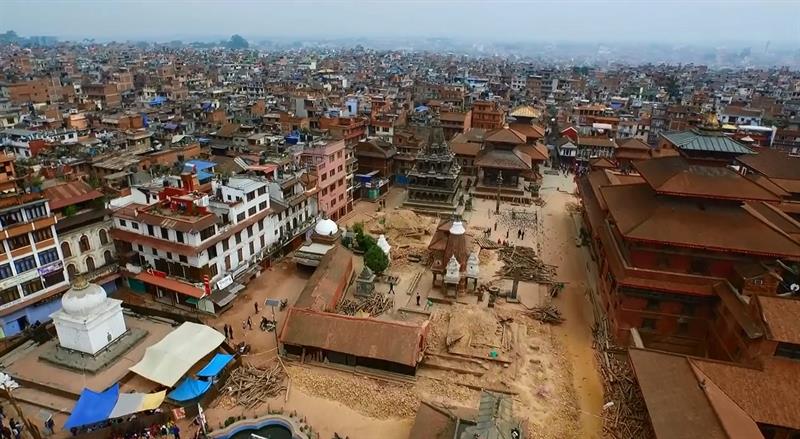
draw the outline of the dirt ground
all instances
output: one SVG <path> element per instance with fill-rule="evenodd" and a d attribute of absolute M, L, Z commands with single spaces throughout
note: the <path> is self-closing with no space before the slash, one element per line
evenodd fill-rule
<path fill-rule="evenodd" d="M 530 438 L 600 438 L 601 424 L 598 415 L 602 405 L 602 388 L 594 363 L 591 332 L 592 314 L 584 292 L 588 286 L 586 249 L 575 246 L 576 226 L 566 205 L 576 202 L 570 177 L 546 175 L 541 191 L 545 206 L 503 206 L 503 215 L 494 215 L 494 201 L 474 199 L 474 210 L 463 215 L 470 233 L 482 237 L 485 229 L 491 228 L 490 239 L 536 248 L 544 262 L 558 266 L 557 279 L 567 286 L 553 302 L 567 319 L 559 326 L 544 325 L 525 315 L 524 305 L 501 302 L 491 310 L 473 294 L 458 297 L 465 305 L 435 305 L 425 310 L 428 297 L 441 297 L 441 289 L 432 286 L 432 274 L 420 264 L 408 262 L 407 253 L 424 254 L 437 221 L 396 209 L 405 197 L 402 188 L 392 189 L 387 196 L 385 211 L 377 203 L 361 202 L 339 224 L 348 227 L 359 221 L 373 234 L 385 233 L 392 248 L 392 263 L 387 273 L 400 279 L 394 289 L 394 309 L 380 318 L 424 320 L 426 315 L 406 310 L 431 311 L 430 353 L 413 383 L 387 381 L 319 367 L 289 365 L 290 387 L 287 397 L 281 396 L 250 413 L 211 407 L 206 413 L 213 427 L 230 415 L 256 415 L 279 409 L 299 412 L 326 439 L 336 433 L 355 439 L 376 437 L 406 439 L 413 423 L 413 415 L 421 398 L 455 406 L 477 408 L 480 387 L 509 392 L 513 395 L 516 413 L 528 420 Z M 257 364 L 275 361 L 275 334 L 259 331 L 252 301 L 262 304 L 265 298 L 286 298 L 293 304 L 311 273 L 298 270 L 288 258 L 253 281 L 232 309 L 211 324 L 220 329 L 225 322 L 234 326 L 234 342 L 245 340 L 254 347 L 246 361 Z M 494 251 L 481 250 L 481 284 L 492 282 L 503 290 L 510 289 L 511 281 L 493 278 L 500 265 Z M 536 284 L 520 283 L 519 299 L 529 307 L 544 301 L 544 288 Z M 452 315 L 470 336 L 449 351 L 446 342 Z M 531 221 L 511 221 L 510 210 L 521 212 Z M 242 321 L 251 316 L 254 330 L 242 330 Z M 376 291 L 388 294 L 389 284 L 377 282 Z M 355 271 L 361 271 L 361 257 L 354 258 Z M 496 351 L 499 361 L 488 360 L 489 352 Z M 421 307 L 416 307 L 416 294 L 421 296 Z M 525 229 L 524 239 L 517 231 Z M 284 313 L 278 313 L 279 325 Z M 270 317 L 267 309 L 260 312 Z"/>

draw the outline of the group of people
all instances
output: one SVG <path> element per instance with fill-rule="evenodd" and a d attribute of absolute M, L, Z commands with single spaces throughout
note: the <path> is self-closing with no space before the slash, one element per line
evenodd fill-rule
<path fill-rule="evenodd" d="M 234 334 L 232 326 L 227 323 L 223 325 L 223 331 L 226 339 L 232 341 L 234 340 Z M 252 330 L 254 325 L 250 316 L 246 319 L 242 321 L 242 330 Z M 254 302 L 255 315 L 259 315 L 259 306 L 258 302 Z"/>
<path fill-rule="evenodd" d="M 9 419 L 7 424 L 4 411 L 2 406 L 0 406 L 0 434 L 2 437 L 2 439 L 20 439 L 22 436 L 22 432 L 24 428 L 24 424 L 21 422 L 13 418 Z M 48 420 L 52 423 L 52 417 Z M 52 434 L 52 428 L 49 433 Z M 45 425 L 49 425 L 46 422 Z"/>
<path fill-rule="evenodd" d="M 137 432 L 127 433 L 123 435 L 116 433 L 114 434 L 113 439 L 139 439 L 158 438 L 163 439 L 165 438 L 180 439 L 180 429 L 177 424 L 169 420 L 167 423 L 161 424 L 153 424 Z"/>

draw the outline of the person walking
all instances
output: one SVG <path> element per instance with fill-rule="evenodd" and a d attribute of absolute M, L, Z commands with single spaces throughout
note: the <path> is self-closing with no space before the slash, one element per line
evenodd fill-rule
<path fill-rule="evenodd" d="M 250 331 L 251 329 L 252 331 L 252 322 L 250 317 L 248 317 L 247 320 L 247 325 Z"/>
<path fill-rule="evenodd" d="M 254 302 L 255 315 L 259 313 L 259 309 L 258 302 Z"/>
<path fill-rule="evenodd" d="M 420 305 L 420 302 L 421 298 L 419 293 L 417 293 L 416 298 L 416 304 L 419 308 Z"/>
<path fill-rule="evenodd" d="M 180 439 L 180 428 L 176 425 L 178 424 L 173 424 L 171 431 L 174 437 L 174 439 Z"/>
<path fill-rule="evenodd" d="M 521 232 L 521 238 L 523 241 L 525 236 L 525 232 L 523 229 Z"/>
<path fill-rule="evenodd" d="M 506 240 L 510 238 L 509 237 L 510 230 L 511 229 L 507 230 L 506 236 Z"/>

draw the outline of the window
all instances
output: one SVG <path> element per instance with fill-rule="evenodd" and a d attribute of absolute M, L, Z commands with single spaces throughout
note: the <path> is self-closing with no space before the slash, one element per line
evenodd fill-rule
<path fill-rule="evenodd" d="M 258 195 L 263 195 L 265 194 L 267 190 L 266 186 L 261 186 L 257 191 Z"/>
<path fill-rule="evenodd" d="M 182 255 L 179 256 L 179 261 L 183 263 L 188 263 L 188 258 L 186 256 Z"/>
<path fill-rule="evenodd" d="M 649 311 L 658 311 L 660 308 L 660 302 L 659 300 L 650 298 L 651 299 L 647 299 L 647 301 L 645 309 Z"/>
<path fill-rule="evenodd" d="M 113 263 L 114 261 L 111 251 L 107 250 L 104 253 L 104 263 L 107 265 L 109 265 Z"/>
<path fill-rule="evenodd" d="M 235 235 L 236 244 L 241 244 L 242 239 L 241 238 L 241 232 L 237 232 Z"/>
<path fill-rule="evenodd" d="M 158 254 L 158 252 L 156 248 L 151 248 L 151 252 L 152 254 L 157 256 Z"/>
<path fill-rule="evenodd" d="M 343 170 L 343 165 L 339 165 L 337 169 L 338 172 L 342 172 Z"/>
<path fill-rule="evenodd" d="M 239 264 L 243 263 L 244 260 L 243 255 L 243 250 L 240 248 L 237 252 L 237 253 Z"/>
<path fill-rule="evenodd" d="M 229 249 L 229 245 L 228 243 L 229 239 L 225 239 L 221 241 L 222 245 L 222 251 L 224 252 L 228 250 Z"/>
<path fill-rule="evenodd" d="M 139 224 L 135 222 L 132 222 L 131 225 L 133 229 L 138 230 L 139 228 Z"/>
<path fill-rule="evenodd" d="M 689 332 L 689 319 L 683 316 L 678 319 L 678 324 L 676 332 L 679 335 L 687 335 Z"/>
<path fill-rule="evenodd" d="M 36 262 L 34 256 L 29 256 L 19 259 L 14 262 L 17 273 L 19 274 L 36 268 Z"/>
<path fill-rule="evenodd" d="M 121 227 L 126 227 L 127 225 L 127 224 L 126 220 L 122 219 L 121 220 L 120 218 L 119 223 Z"/>
<path fill-rule="evenodd" d="M 213 258 L 217 257 L 217 250 L 216 245 L 215 245 L 208 248 L 208 255 L 209 259 L 213 259 Z"/>
<path fill-rule="evenodd" d="M 154 228 L 153 226 L 148 224 L 147 227 L 148 234 L 151 236 L 155 236 Z"/>
<path fill-rule="evenodd" d="M 42 217 L 47 216 L 47 210 L 44 204 L 33 206 L 25 209 L 27 215 L 30 220 Z"/>
<path fill-rule="evenodd" d="M 210 264 L 209 267 L 209 277 L 213 277 L 217 275 L 218 273 L 218 268 L 216 264 Z"/>
<path fill-rule="evenodd" d="M 703 259 L 695 258 L 691 260 L 689 269 L 690 273 L 701 274 L 708 274 L 709 266 L 708 261 Z"/>
<path fill-rule="evenodd" d="M 88 237 L 86 235 L 82 235 L 79 241 L 79 247 L 81 251 L 82 252 L 86 252 L 90 250 L 90 245 Z"/>
<path fill-rule="evenodd" d="M 256 214 L 257 210 L 257 208 L 258 207 L 254 206 L 248 209 L 248 216 L 252 216 Z"/>
<path fill-rule="evenodd" d="M 62 282 L 65 280 L 63 272 L 64 271 L 58 270 L 43 277 L 44 283 L 44 287 L 50 287 Z"/>
<path fill-rule="evenodd" d="M 4 305 L 20 298 L 19 292 L 17 286 L 13 286 L 1 291 L 0 292 L 0 305 Z"/>
<path fill-rule="evenodd" d="M 164 228 L 160 228 L 160 234 L 162 239 L 168 240 L 169 238 L 169 234 L 168 230 Z"/>
<path fill-rule="evenodd" d="M 85 263 L 86 263 L 87 271 L 87 272 L 91 272 L 95 270 L 95 263 L 92 257 L 87 257 Z"/>
<path fill-rule="evenodd" d="M 251 225 L 247 227 L 247 233 L 249 238 L 253 236 L 253 225 Z"/>
<path fill-rule="evenodd" d="M 137 244 L 137 247 L 139 252 L 143 252 L 144 250 L 143 251 L 143 246 L 141 244 Z"/>
<path fill-rule="evenodd" d="M 335 170 L 331 170 L 329 173 L 329 176 L 332 177 L 334 176 L 335 172 Z"/>
<path fill-rule="evenodd" d="M 53 237 L 51 229 L 49 227 L 43 229 L 35 230 L 31 232 L 34 240 L 34 242 L 40 242 L 49 239 Z"/>
<path fill-rule="evenodd" d="M 184 233 L 180 231 L 176 231 L 176 237 L 177 241 L 181 243 L 185 243 L 185 240 Z"/>
<path fill-rule="evenodd" d="M 267 201 L 262 201 L 258 206 L 258 210 L 261 211 L 265 210 L 267 207 Z"/>
<path fill-rule="evenodd" d="M 250 255 L 253 256 L 255 255 L 255 251 L 254 242 L 250 242 L 249 245 Z"/>
<path fill-rule="evenodd" d="M 243 212 L 237 215 L 237 223 L 243 221 L 245 218 L 245 213 Z"/>
<path fill-rule="evenodd" d="M 13 274 L 11 269 L 10 264 L 7 263 L 5 264 L 0 265 L 0 279 L 4 279 L 12 276 Z"/>
<path fill-rule="evenodd" d="M 57 249 L 53 248 L 48 250 L 43 251 L 38 254 L 40 265 L 44 265 L 59 260 Z"/>
<path fill-rule="evenodd" d="M 327 174 L 322 174 L 321 179 L 321 181 L 326 181 L 327 179 Z"/>
<path fill-rule="evenodd" d="M 212 225 L 200 231 L 200 235 L 201 241 L 208 239 L 215 235 L 215 227 L 216 226 Z"/>
<path fill-rule="evenodd" d="M 22 290 L 23 296 L 27 296 L 35 293 L 39 291 L 43 288 L 41 278 L 36 278 L 32 280 L 21 284 L 20 286 Z"/>
<path fill-rule="evenodd" d="M 8 241 L 10 249 L 13 250 L 21 248 L 30 245 L 30 241 L 27 234 L 23 234 L 9 238 Z"/>
<path fill-rule="evenodd" d="M 655 330 L 656 328 L 656 319 L 648 318 L 643 318 L 640 327 L 640 329 L 647 330 Z"/>

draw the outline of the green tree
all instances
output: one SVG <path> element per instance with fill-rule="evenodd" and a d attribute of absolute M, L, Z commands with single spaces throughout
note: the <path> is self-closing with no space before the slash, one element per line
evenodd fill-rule
<path fill-rule="evenodd" d="M 249 42 L 241 36 L 235 33 L 230 39 L 228 43 L 228 47 L 232 49 L 247 49 L 249 46 Z"/>
<path fill-rule="evenodd" d="M 360 250 L 367 252 L 373 247 L 377 247 L 377 243 L 376 239 L 369 235 L 362 233 L 356 235 L 356 242 Z"/>
<path fill-rule="evenodd" d="M 389 266 L 389 261 L 387 256 L 379 246 L 373 245 L 368 249 L 364 255 L 364 261 L 365 265 L 371 269 L 375 273 L 381 273 Z"/>

